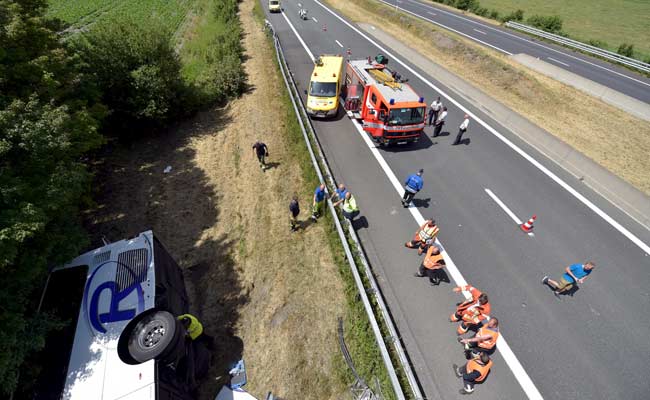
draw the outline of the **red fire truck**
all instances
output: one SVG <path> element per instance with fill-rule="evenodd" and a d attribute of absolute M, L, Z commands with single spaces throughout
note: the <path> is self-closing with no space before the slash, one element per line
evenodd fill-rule
<path fill-rule="evenodd" d="M 396 72 L 389 69 L 386 65 L 388 60 L 379 54 L 375 59 L 349 60 L 346 65 L 344 96 L 345 100 L 344 107 L 350 116 L 362 121 L 363 129 L 371 135 L 373 139 L 381 145 L 408 143 L 417 141 L 423 133 L 426 110 L 424 99 L 417 94 L 410 85 L 406 84 Z"/>

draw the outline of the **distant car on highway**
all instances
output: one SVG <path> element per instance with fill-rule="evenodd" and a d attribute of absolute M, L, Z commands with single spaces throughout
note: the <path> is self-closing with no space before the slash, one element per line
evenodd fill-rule
<path fill-rule="evenodd" d="M 281 7 L 280 0 L 269 0 L 268 5 L 270 13 L 271 12 L 281 12 Z"/>

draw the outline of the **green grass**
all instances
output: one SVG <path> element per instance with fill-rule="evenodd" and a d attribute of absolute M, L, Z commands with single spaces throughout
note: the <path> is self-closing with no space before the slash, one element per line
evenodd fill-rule
<path fill-rule="evenodd" d="M 58 18 L 74 27 L 81 28 L 107 17 L 120 16 L 128 16 L 139 23 L 144 24 L 151 20 L 159 20 L 172 31 L 177 31 L 189 11 L 198 0 L 50 0 L 47 15 L 51 17 Z"/>
<path fill-rule="evenodd" d="M 524 20 L 533 15 L 559 15 L 563 21 L 563 31 L 575 39 L 585 42 L 595 40 L 606 43 L 608 50 L 616 51 L 620 44 L 626 42 L 634 45 L 636 58 L 645 59 L 650 56 L 650 1 L 646 0 L 541 0 L 480 0 L 481 7 L 498 10 L 501 15 L 520 9 L 524 11 Z"/>

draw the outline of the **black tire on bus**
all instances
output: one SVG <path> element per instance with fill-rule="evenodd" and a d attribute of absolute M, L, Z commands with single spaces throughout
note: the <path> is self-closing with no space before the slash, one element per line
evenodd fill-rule
<path fill-rule="evenodd" d="M 184 342 L 185 332 L 179 321 L 169 312 L 153 309 L 140 314 L 127 324 L 118 341 L 118 355 L 123 362 L 133 365 L 138 364 L 154 359 L 168 361 L 173 361 L 184 348 Z"/>

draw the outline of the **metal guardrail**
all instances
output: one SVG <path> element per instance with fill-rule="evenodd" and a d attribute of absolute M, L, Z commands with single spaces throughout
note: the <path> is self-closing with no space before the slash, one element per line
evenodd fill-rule
<path fill-rule="evenodd" d="M 328 207 L 332 216 L 361 298 L 386 367 L 397 399 L 405 399 L 405 397 L 377 322 L 368 297 L 368 292 L 373 296 L 389 334 L 389 339 L 400 362 L 402 370 L 408 381 L 414 400 L 420 400 L 424 399 L 417 380 L 409 362 L 404 348 L 401 342 L 391 316 L 388 310 L 355 231 L 348 222 L 348 233 L 354 244 L 354 254 L 359 257 L 366 277 L 371 287 L 368 291 L 364 286 L 351 250 L 344 233 L 342 226 L 332 202 L 328 199 Z M 305 139 L 314 167 L 321 182 L 328 184 L 329 190 L 335 189 L 337 186 L 314 130 L 303 104 L 300 99 L 298 89 L 285 59 L 281 44 L 270 23 L 265 20 L 265 27 L 272 30 L 278 61 Z M 312 149 L 312 141 L 306 131 L 305 126 L 310 132 L 314 147 L 318 153 L 318 160 Z M 318 161 L 320 161 L 325 171 L 325 176 L 321 171 Z"/>
<path fill-rule="evenodd" d="M 650 64 L 603 49 L 558 35 L 554 34 L 526 25 L 511 21 L 507 21 L 505 26 L 534 35 L 550 40 L 557 43 L 583 51 L 587 53 L 591 54 L 646 72 L 650 72 Z"/>

